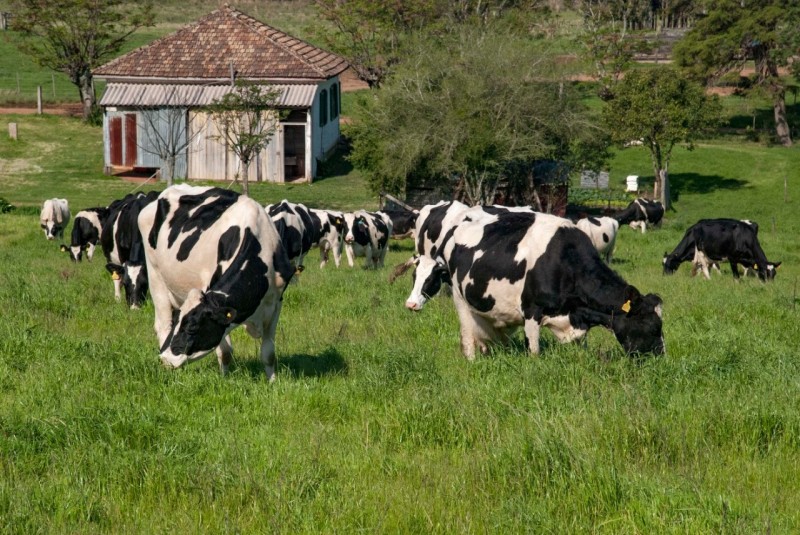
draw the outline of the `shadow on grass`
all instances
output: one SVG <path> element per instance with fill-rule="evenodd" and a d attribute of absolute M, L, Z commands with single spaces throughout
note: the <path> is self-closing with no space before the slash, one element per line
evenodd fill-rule
<path fill-rule="evenodd" d="M 314 179 L 314 182 L 318 182 L 327 178 L 348 175 L 353 171 L 354 167 L 346 158 L 349 151 L 343 147 L 339 147 L 326 161 L 318 163 L 317 175 Z"/>
<path fill-rule="evenodd" d="M 404 239 L 402 240 L 391 240 L 389 243 L 389 250 L 395 252 L 415 252 L 415 245 L 413 240 L 409 239 Z"/>
<path fill-rule="evenodd" d="M 702 175 L 694 173 L 679 173 L 669 175 L 671 191 L 672 189 L 673 200 L 678 200 L 680 193 L 695 193 L 704 194 L 719 190 L 736 190 L 747 186 L 748 181 L 737 179 L 726 178 L 716 175 Z"/>
<path fill-rule="evenodd" d="M 320 377 L 332 375 L 348 375 L 348 365 L 336 348 L 327 347 L 317 355 L 299 354 L 284 356 L 278 355 L 276 376 L 283 377 L 289 376 L 293 378 L 310 377 Z M 257 378 L 264 376 L 264 370 L 262 362 L 258 359 L 251 359 L 246 362 L 244 366 L 250 375 Z"/>

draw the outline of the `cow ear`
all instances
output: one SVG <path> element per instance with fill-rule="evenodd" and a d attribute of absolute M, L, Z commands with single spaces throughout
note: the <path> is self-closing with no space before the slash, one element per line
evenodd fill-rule
<path fill-rule="evenodd" d="M 216 321 L 223 325 L 227 325 L 233 322 L 236 317 L 237 313 L 236 309 L 229 307 L 218 307 L 215 311 L 215 317 Z"/>
<path fill-rule="evenodd" d="M 105 267 L 106 267 L 107 271 L 111 274 L 112 278 L 120 278 L 124 271 L 123 267 L 117 264 L 111 263 L 107 263 Z"/>
<path fill-rule="evenodd" d="M 778 269 L 782 263 L 783 262 L 775 262 L 774 264 L 773 262 L 773 267 L 776 269 Z"/>
<path fill-rule="evenodd" d="M 622 310 L 626 313 L 630 312 L 632 306 L 634 306 L 641 298 L 641 294 L 635 287 L 631 286 L 627 286 L 624 292 L 623 297 L 623 303 L 621 306 Z"/>
<path fill-rule="evenodd" d="M 66 245 L 65 244 L 61 244 L 60 249 L 61 252 L 68 252 L 68 249 Z"/>

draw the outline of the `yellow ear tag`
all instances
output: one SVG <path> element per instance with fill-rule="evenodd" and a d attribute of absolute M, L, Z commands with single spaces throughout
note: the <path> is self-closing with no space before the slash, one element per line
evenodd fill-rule
<path fill-rule="evenodd" d="M 628 300 L 622 305 L 621 309 L 626 313 L 628 313 L 629 312 L 631 308 L 631 304 L 630 300 Z"/>
<path fill-rule="evenodd" d="M 339 224 L 341 224 L 341 219 L 337 218 L 335 222 L 336 222 L 337 226 Z"/>
<path fill-rule="evenodd" d="M 228 319 L 232 318 L 232 314 L 229 312 L 226 313 L 226 318 L 228 318 Z"/>
<path fill-rule="evenodd" d="M 118 273 L 116 272 L 112 272 L 111 276 L 112 280 L 120 280 L 120 277 Z"/>
<path fill-rule="evenodd" d="M 758 270 L 758 265 L 756 264 L 754 264 L 753 268 L 756 270 Z"/>

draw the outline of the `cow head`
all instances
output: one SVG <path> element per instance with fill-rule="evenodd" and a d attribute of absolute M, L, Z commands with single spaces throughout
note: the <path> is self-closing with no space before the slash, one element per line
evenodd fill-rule
<path fill-rule="evenodd" d="M 763 281 L 769 281 L 774 280 L 777 273 L 777 270 L 781 264 L 781 262 L 767 262 L 766 265 L 757 264 L 753 266 L 757 273 L 759 278 Z"/>
<path fill-rule="evenodd" d="M 344 215 L 344 242 L 348 244 L 356 243 L 360 245 L 364 246 L 370 243 L 369 230 L 369 226 L 365 216 L 349 213 Z"/>
<path fill-rule="evenodd" d="M 109 271 L 116 286 L 121 284 L 124 288 L 128 306 L 133 309 L 139 308 L 143 305 L 148 289 L 148 282 L 146 266 L 143 264 L 137 264 L 130 262 L 126 262 L 122 265 L 111 263 L 106 264 L 107 271 Z"/>
<path fill-rule="evenodd" d="M 406 301 L 405 305 L 409 310 L 416 311 L 421 310 L 427 301 L 437 294 L 440 289 L 442 284 L 451 284 L 451 280 L 449 271 L 444 261 L 440 256 L 434 259 L 428 256 L 415 256 L 413 262 L 416 267 L 413 273 L 413 284 L 412 291 Z"/>
<path fill-rule="evenodd" d="M 665 252 L 662 260 L 663 268 L 663 275 L 671 275 L 677 270 L 681 263 L 681 260 L 678 255 L 674 254 L 670 254 Z"/>
<path fill-rule="evenodd" d="M 83 246 L 73 245 L 69 247 L 62 244 L 60 250 L 63 252 L 69 252 L 71 258 L 74 262 L 78 262 L 82 261 L 83 252 L 86 252 L 87 259 L 91 261 L 95 247 L 95 244 L 88 243 Z"/>
<path fill-rule="evenodd" d="M 624 295 L 624 301 L 619 310 L 612 314 L 611 327 L 618 341 L 628 354 L 648 353 L 661 354 L 665 353 L 665 347 L 662 329 L 662 301 L 657 295 L 649 294 L 642 296 L 633 286 L 627 286 Z"/>
<path fill-rule="evenodd" d="M 172 327 L 160 350 L 162 362 L 166 365 L 177 368 L 188 362 L 201 358 L 220 344 L 237 316 L 237 310 L 223 305 L 224 295 L 213 292 L 203 292 L 197 289 L 191 289 L 180 309 L 173 311 Z"/>
<path fill-rule="evenodd" d="M 63 233 L 63 229 L 61 225 L 52 220 L 45 221 L 41 221 L 40 226 L 43 229 L 46 239 L 51 240 L 55 239 L 56 236 Z"/>

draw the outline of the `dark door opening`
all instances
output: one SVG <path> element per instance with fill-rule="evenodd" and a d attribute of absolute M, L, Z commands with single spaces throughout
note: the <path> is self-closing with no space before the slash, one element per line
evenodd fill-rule
<path fill-rule="evenodd" d="M 305 177 L 305 125 L 284 125 L 284 180 L 289 181 Z"/>
<path fill-rule="evenodd" d="M 122 119 L 119 117 L 112 117 L 109 121 L 109 133 L 110 155 L 110 164 L 116 166 L 121 166 L 123 162 L 122 123 Z"/>
<path fill-rule="evenodd" d="M 137 154 L 137 137 L 136 114 L 125 114 L 125 165 L 133 168 L 136 164 Z"/>

